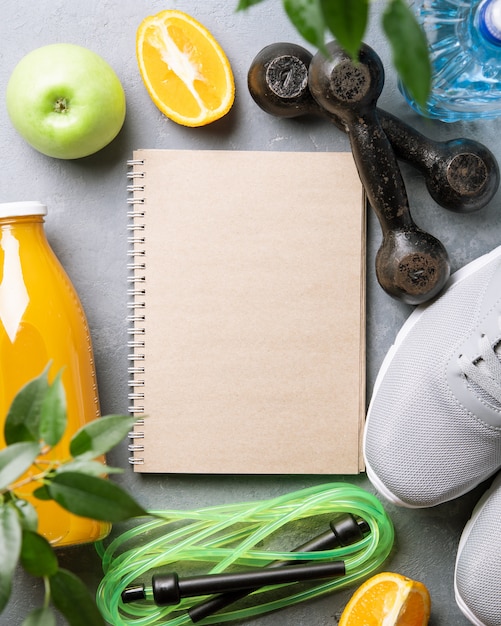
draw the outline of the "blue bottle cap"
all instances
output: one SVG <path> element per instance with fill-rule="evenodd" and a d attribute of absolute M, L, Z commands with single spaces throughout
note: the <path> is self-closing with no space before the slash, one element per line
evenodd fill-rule
<path fill-rule="evenodd" d="M 501 0 L 485 0 L 479 8 L 479 26 L 481 34 L 491 43 L 501 46 Z"/>
<path fill-rule="evenodd" d="M 47 206 L 38 201 L 21 201 L 19 202 L 0 203 L 0 218 L 35 215 L 40 215 L 44 216 L 47 215 Z"/>

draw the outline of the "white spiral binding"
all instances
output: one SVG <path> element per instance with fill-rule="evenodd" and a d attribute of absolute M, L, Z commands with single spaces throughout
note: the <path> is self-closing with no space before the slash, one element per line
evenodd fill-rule
<path fill-rule="evenodd" d="M 128 195 L 127 202 L 129 206 L 128 216 L 129 222 L 127 227 L 129 248 L 128 253 L 129 261 L 127 265 L 128 271 L 128 307 L 129 311 L 128 320 L 129 325 L 128 332 L 129 337 L 128 346 L 129 351 L 128 360 L 129 412 L 135 417 L 144 413 L 144 364 L 145 306 L 144 297 L 146 288 L 145 267 L 145 234 L 144 211 L 140 208 L 144 203 L 144 185 L 140 182 L 146 176 L 140 167 L 145 163 L 141 160 L 134 159 L 128 161 L 129 170 L 127 174 L 128 183 L 127 188 Z M 144 434 L 141 429 L 144 419 L 137 419 L 134 430 L 129 433 L 130 443 L 127 450 L 133 454 L 128 461 L 134 465 L 140 465 L 144 463 L 141 453 L 145 450 L 142 441 Z"/>

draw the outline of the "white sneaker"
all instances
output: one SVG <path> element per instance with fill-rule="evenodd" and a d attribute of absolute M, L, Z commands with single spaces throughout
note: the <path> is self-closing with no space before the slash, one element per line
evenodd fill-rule
<path fill-rule="evenodd" d="M 411 507 L 428 507 L 453 499 L 471 490 L 501 468 L 501 246 L 455 272 L 440 296 L 430 303 L 417 307 L 401 329 L 379 372 L 368 412 L 364 436 L 364 453 L 368 477 L 381 494 L 394 503 Z"/>
<path fill-rule="evenodd" d="M 501 626 L 501 473 L 475 507 L 471 518 L 465 527 L 460 540 L 456 561 L 454 582 L 456 602 L 463 613 L 475 626 Z"/>

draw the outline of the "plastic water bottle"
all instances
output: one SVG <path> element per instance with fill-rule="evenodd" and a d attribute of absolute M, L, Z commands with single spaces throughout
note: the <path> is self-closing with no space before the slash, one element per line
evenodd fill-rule
<path fill-rule="evenodd" d="M 427 36 L 433 71 L 432 88 L 427 110 L 423 110 L 413 99 L 401 83 L 400 89 L 411 106 L 422 115 L 448 122 L 495 117 L 501 115 L 501 0 L 414 0 L 413 9 Z"/>
<path fill-rule="evenodd" d="M 15 395 L 28 382 L 42 373 L 50 363 L 49 381 L 61 370 L 67 405 L 67 428 L 63 439 L 48 454 L 54 460 L 67 458 L 70 438 L 84 424 L 99 417 L 100 412 L 92 349 L 88 326 L 80 301 L 70 280 L 47 241 L 44 228 L 45 205 L 38 202 L 0 203 L 0 447 L 4 446 L 2 423 Z M 102 538 L 110 531 L 110 524 L 73 515 L 52 501 L 44 501 L 28 496 L 37 511 L 39 522 L 38 530 L 56 547 L 89 542 Z M 29 488 L 41 486 L 35 482 Z"/>

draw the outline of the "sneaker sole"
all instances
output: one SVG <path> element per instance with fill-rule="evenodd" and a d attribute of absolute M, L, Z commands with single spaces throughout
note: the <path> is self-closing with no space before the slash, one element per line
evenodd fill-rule
<path fill-rule="evenodd" d="M 388 351 L 382 363 L 375 381 L 371 400 L 368 407 L 366 425 L 369 421 L 371 408 L 378 389 L 398 349 L 408 334 L 429 306 L 437 299 L 443 296 L 445 292 L 497 258 L 501 256 L 501 246 L 498 247 L 472 261 L 452 274 L 441 293 L 428 303 L 416 307 L 404 323 L 398 333 L 393 344 Z M 410 504 L 401 500 L 391 492 L 381 482 L 372 469 L 366 458 L 364 453 L 365 470 L 370 481 L 378 491 L 391 503 L 408 508 L 422 508 L 422 506 Z M 367 429 L 365 427 L 363 439 L 363 450 L 365 451 Z M 472 489 L 470 487 L 458 496 Z M 488 480 L 487 476 L 481 480 Z"/>
<path fill-rule="evenodd" d="M 457 567 L 457 563 L 463 548 L 467 541 L 474 525 L 480 514 L 485 503 L 489 498 L 492 492 L 497 488 L 501 482 L 501 473 L 494 481 L 491 486 L 482 496 L 477 503 L 473 510 L 472 515 L 466 524 L 462 533 L 457 552 L 455 571 Z M 456 575 L 454 575 L 454 591 L 456 604 L 457 604 L 461 611 L 474 626 L 487 626 L 473 614 L 460 595 L 457 588 Z"/>

